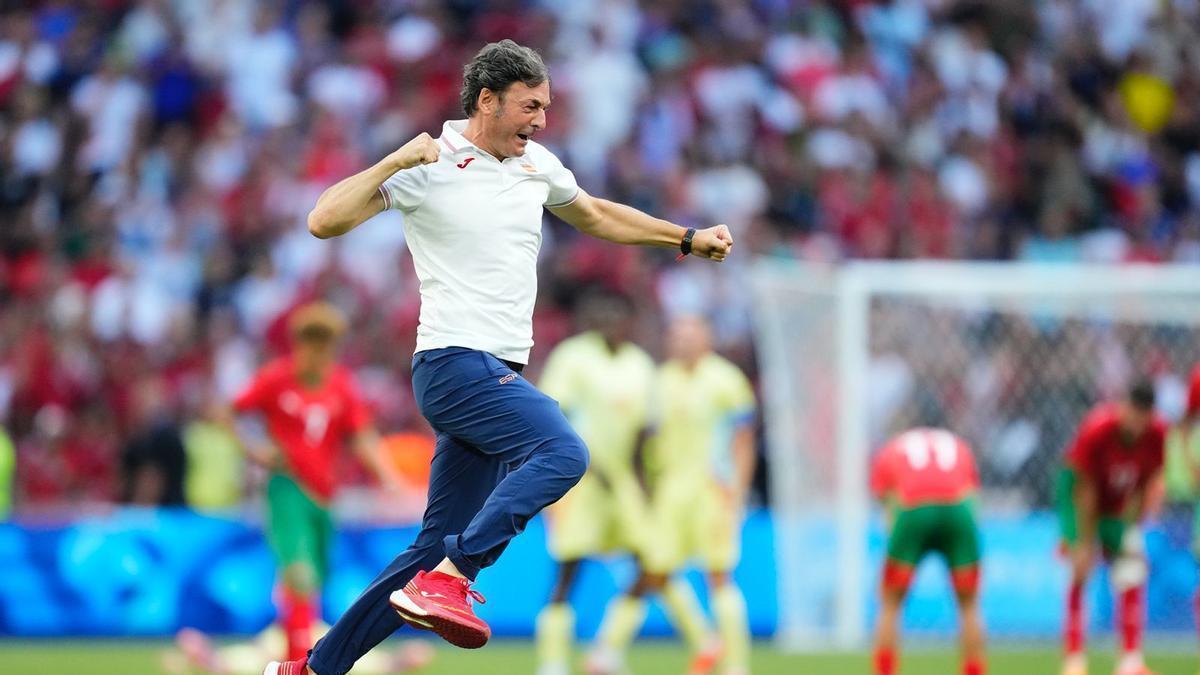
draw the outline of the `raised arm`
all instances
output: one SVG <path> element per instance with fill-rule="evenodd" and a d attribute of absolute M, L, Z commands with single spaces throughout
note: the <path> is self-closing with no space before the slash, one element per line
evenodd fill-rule
<path fill-rule="evenodd" d="M 593 197 L 580 189 L 576 198 L 568 204 L 550 208 L 551 212 L 585 234 L 617 243 L 678 248 L 686 231 L 684 227 L 651 216 L 631 207 L 604 199 Z M 733 246 L 733 239 L 726 225 L 717 225 L 709 228 L 697 230 L 692 241 L 692 255 L 723 262 Z"/>
<path fill-rule="evenodd" d="M 423 164 L 429 164 L 437 161 L 440 151 L 438 144 L 429 134 L 424 132 L 371 167 L 340 181 L 326 189 L 318 199 L 307 220 L 309 232 L 322 239 L 343 235 L 383 210 L 384 202 L 379 190 L 385 181 L 397 172 Z"/>

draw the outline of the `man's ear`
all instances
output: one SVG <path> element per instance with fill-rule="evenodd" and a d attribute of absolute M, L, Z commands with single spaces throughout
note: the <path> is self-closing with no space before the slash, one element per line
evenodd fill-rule
<path fill-rule="evenodd" d="M 480 90 L 477 101 L 477 108 L 487 115 L 491 115 L 495 113 L 499 104 L 498 96 L 491 90 L 485 87 Z"/>

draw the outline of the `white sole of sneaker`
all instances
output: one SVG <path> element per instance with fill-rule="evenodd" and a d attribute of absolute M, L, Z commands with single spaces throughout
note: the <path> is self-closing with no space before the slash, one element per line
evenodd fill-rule
<path fill-rule="evenodd" d="M 281 665 L 279 662 L 271 661 L 265 668 L 262 675 L 278 675 Z"/>
<path fill-rule="evenodd" d="M 428 614 L 412 602 L 403 591 L 395 591 L 389 597 L 389 603 L 396 612 L 406 621 L 418 628 L 422 628 L 428 630 L 432 630 L 432 626 L 428 621 L 421 619 Z"/>

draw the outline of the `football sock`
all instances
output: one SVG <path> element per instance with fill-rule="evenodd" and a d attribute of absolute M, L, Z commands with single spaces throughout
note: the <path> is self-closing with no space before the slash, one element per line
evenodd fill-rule
<path fill-rule="evenodd" d="M 985 663 L 982 659 L 976 660 L 969 659 L 964 662 L 962 671 L 964 675 L 986 675 L 986 668 Z"/>
<path fill-rule="evenodd" d="M 740 590 L 734 583 L 730 582 L 723 585 L 713 591 L 712 604 L 724 650 L 725 669 L 749 672 L 750 638 L 745 600 Z"/>
<path fill-rule="evenodd" d="M 1064 651 L 1069 655 L 1081 653 L 1084 645 L 1084 622 L 1082 602 L 1083 584 L 1073 584 L 1070 588 L 1068 596 Z"/>
<path fill-rule="evenodd" d="M 695 653 L 706 647 L 711 631 L 691 584 L 683 579 L 673 579 L 663 588 L 662 597 L 668 617 L 679 632 L 691 652 Z"/>
<path fill-rule="evenodd" d="M 605 648 L 614 653 L 623 655 L 640 629 L 645 618 L 646 610 L 646 601 L 642 598 L 637 598 L 625 595 L 621 595 L 614 599 L 608 606 L 599 634 L 599 642 Z"/>
<path fill-rule="evenodd" d="M 1127 653 L 1140 653 L 1144 618 L 1143 597 L 1143 588 L 1139 586 L 1121 591 L 1120 598 L 1119 617 L 1123 651 Z"/>
<path fill-rule="evenodd" d="M 313 599 L 308 595 L 285 588 L 282 593 L 282 625 L 286 640 L 288 660 L 300 659 L 306 655 L 313 645 L 312 627 L 315 616 L 315 609 Z"/>
<path fill-rule="evenodd" d="M 877 647 L 874 656 L 874 661 L 875 675 L 895 675 L 896 671 L 896 653 L 894 649 L 890 647 Z"/>
<path fill-rule="evenodd" d="M 575 617 L 572 607 L 566 603 L 554 603 L 546 606 L 537 617 L 536 628 L 536 649 L 537 657 L 539 665 L 567 666 L 569 661 L 574 627 Z"/>

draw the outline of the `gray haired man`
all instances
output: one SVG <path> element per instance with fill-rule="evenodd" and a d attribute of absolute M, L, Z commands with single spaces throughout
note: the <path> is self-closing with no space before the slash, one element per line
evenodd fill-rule
<path fill-rule="evenodd" d="M 263 675 L 344 675 L 356 660 L 405 623 L 435 632 L 458 647 L 475 648 L 486 644 L 491 630 L 473 611 L 471 601 L 483 598 L 469 587 L 480 570 L 492 564 L 535 514 L 564 495 L 585 474 L 588 451 L 555 402 L 520 376 L 532 346 L 532 320 L 543 207 L 586 234 L 618 243 L 679 248 L 681 253 L 721 261 L 732 251 L 733 239 L 724 224 L 699 230 L 652 217 L 630 207 L 587 195 L 555 155 L 531 139 L 546 126 L 546 111 L 551 103 L 548 71 L 537 52 L 508 40 L 486 45 L 465 68 L 462 101 L 468 119 L 446 122 L 438 139 L 423 133 L 370 168 L 326 189 L 309 215 L 309 230 L 320 239 L 343 235 L 386 208 L 404 211 L 406 238 L 420 282 L 421 308 L 412 375 L 415 400 L 437 434 L 426 512 L 416 541 L 382 571 L 305 659 L 269 664 Z"/>

